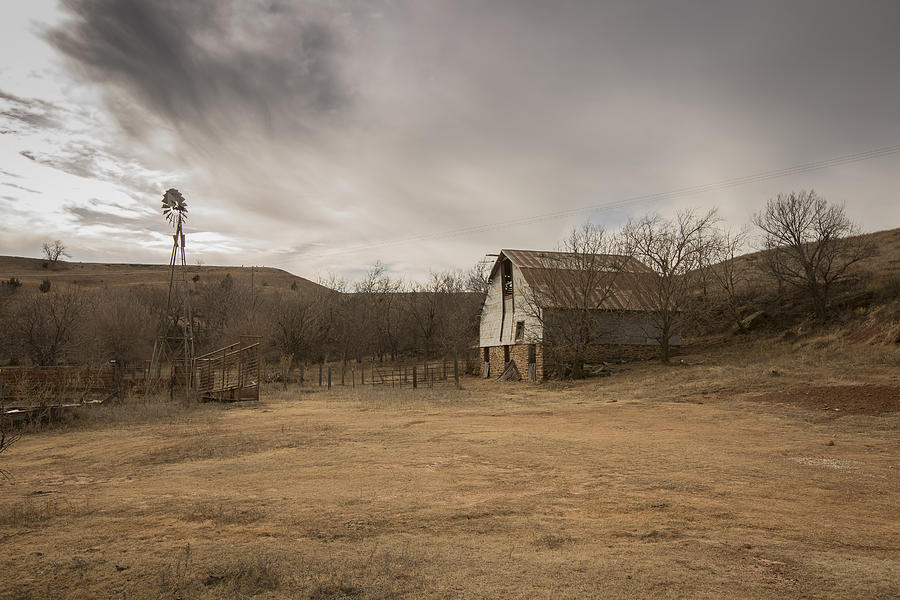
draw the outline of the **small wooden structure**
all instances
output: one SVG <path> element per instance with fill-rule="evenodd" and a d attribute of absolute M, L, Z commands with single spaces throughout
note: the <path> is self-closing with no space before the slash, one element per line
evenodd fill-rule
<path fill-rule="evenodd" d="M 222 401 L 259 400 L 261 361 L 261 338 L 257 336 L 242 336 L 239 342 L 202 355 L 195 359 L 197 389 L 201 399 Z"/>

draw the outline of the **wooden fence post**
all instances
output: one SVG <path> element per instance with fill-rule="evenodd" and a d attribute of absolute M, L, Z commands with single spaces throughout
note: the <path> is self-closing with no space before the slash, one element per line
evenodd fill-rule
<path fill-rule="evenodd" d="M 345 386 L 345 373 L 346 367 L 344 363 L 342 363 L 341 366 L 341 386 Z"/>
<path fill-rule="evenodd" d="M 412 371 L 412 385 L 413 389 L 417 389 L 417 367 L 414 363 Z"/>
<path fill-rule="evenodd" d="M 222 348 L 222 387 L 223 393 L 227 386 L 227 374 L 226 367 L 227 347 Z M 174 370 L 174 363 L 173 368 Z"/>
<path fill-rule="evenodd" d="M 454 378 L 455 386 L 458 390 L 460 387 L 459 376 L 459 372 L 458 355 L 454 352 Z"/>
<path fill-rule="evenodd" d="M 321 387 L 323 383 L 323 364 L 319 362 L 319 368 L 318 383 L 319 387 Z"/>
<path fill-rule="evenodd" d="M 256 349 L 256 355 L 255 359 L 257 366 L 257 383 L 255 393 L 255 397 L 256 401 L 259 401 L 260 395 L 260 390 L 261 386 L 260 382 L 258 368 L 259 370 L 259 365 L 262 360 L 262 349 L 261 338 L 257 338 L 257 342 L 255 343 Z"/>
<path fill-rule="evenodd" d="M 237 399 L 240 400 L 241 398 L 241 393 L 243 386 L 243 338 L 239 338 L 238 347 L 238 371 L 237 394 Z M 285 390 L 286 388 L 286 382 L 285 384 Z"/>
<path fill-rule="evenodd" d="M 332 370 L 331 366 L 328 367 L 327 376 L 327 389 L 331 390 L 332 382 Z"/>

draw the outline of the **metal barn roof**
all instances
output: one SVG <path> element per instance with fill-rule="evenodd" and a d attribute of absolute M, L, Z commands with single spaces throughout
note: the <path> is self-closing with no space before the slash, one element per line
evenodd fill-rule
<path fill-rule="evenodd" d="M 586 255 L 574 253 L 504 249 L 500 253 L 491 273 L 492 278 L 500 262 L 506 257 L 518 267 L 524 279 L 533 290 L 535 300 L 544 308 L 566 309 L 580 307 L 585 304 L 594 309 L 640 311 L 652 310 L 655 304 L 646 291 L 649 287 L 646 282 L 655 275 L 651 269 L 633 257 L 609 254 Z M 587 286 L 591 288 L 586 295 L 583 289 Z"/>

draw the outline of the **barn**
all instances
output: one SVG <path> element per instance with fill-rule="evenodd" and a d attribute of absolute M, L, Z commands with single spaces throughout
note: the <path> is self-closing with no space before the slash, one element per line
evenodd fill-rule
<path fill-rule="evenodd" d="M 645 284 L 655 276 L 649 268 L 635 258 L 609 254 L 590 254 L 504 249 L 498 254 L 491 271 L 480 322 L 480 344 L 484 377 L 499 377 L 512 362 L 523 379 L 531 381 L 541 380 L 558 370 L 565 350 L 578 346 L 577 358 L 592 362 L 620 358 L 649 358 L 658 354 L 658 327 L 654 324 L 652 295 Z M 681 345 L 681 336 L 676 330 L 670 338 L 670 345 Z"/>

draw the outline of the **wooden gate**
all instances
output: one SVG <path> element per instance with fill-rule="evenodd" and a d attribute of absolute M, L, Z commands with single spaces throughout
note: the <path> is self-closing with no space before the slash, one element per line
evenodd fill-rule
<path fill-rule="evenodd" d="M 260 336 L 242 336 L 239 342 L 200 356 L 195 359 L 198 392 L 202 399 L 226 401 L 251 400 L 259 400 L 261 353 Z"/>

